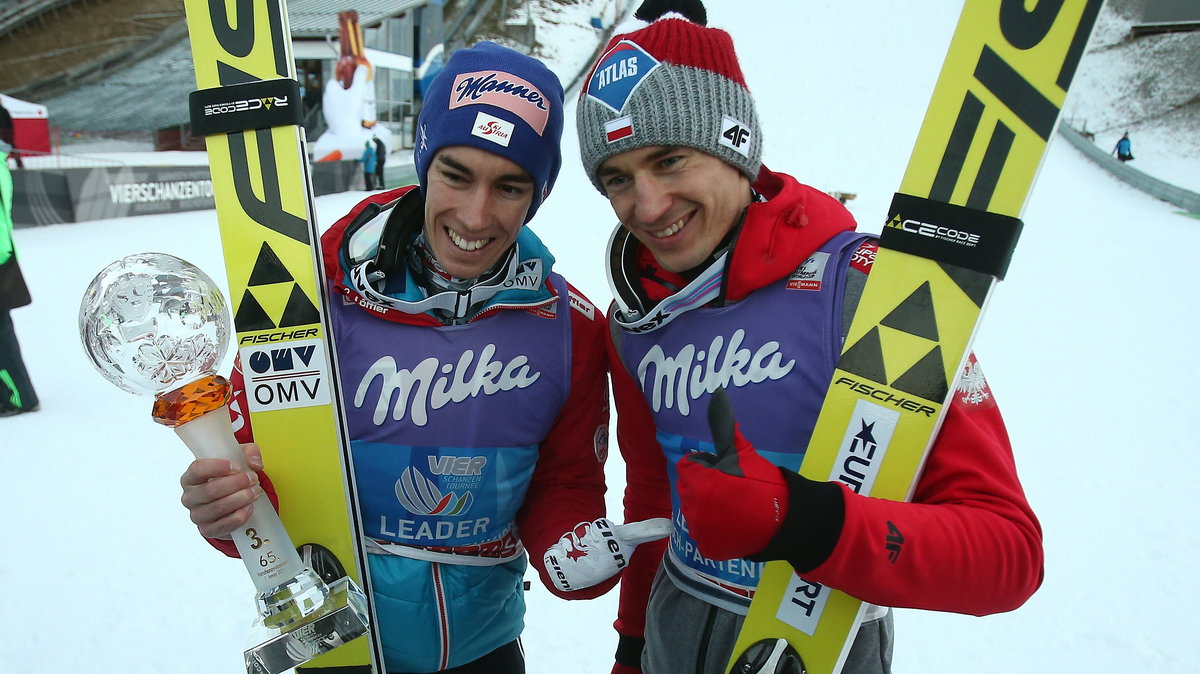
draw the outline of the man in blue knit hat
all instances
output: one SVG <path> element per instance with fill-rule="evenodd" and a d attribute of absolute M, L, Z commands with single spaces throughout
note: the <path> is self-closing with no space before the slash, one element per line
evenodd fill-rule
<path fill-rule="evenodd" d="M 524 616 L 523 579 L 530 555 L 541 581 L 554 593 L 568 599 L 588 599 L 609 591 L 637 542 L 670 531 L 668 521 L 617 527 L 604 518 L 603 463 L 607 454 L 607 383 L 603 313 L 552 269 L 554 258 L 526 225 L 553 188 L 560 166 L 563 90 L 555 75 L 535 59 L 487 42 L 456 52 L 426 92 L 414 157 L 420 184 L 370 196 L 332 226 L 322 241 L 333 327 L 365 536 L 369 539 L 371 589 L 389 672 L 524 672 L 519 639 Z M 228 554 L 237 554 L 226 534 L 245 523 L 257 495 L 270 490 L 256 446 L 245 445 L 252 472 L 243 472 L 221 460 L 196 460 L 182 476 L 183 502 L 203 535 Z M 232 378 L 239 401 L 230 408 L 246 410 L 240 368 Z M 250 419 L 238 418 L 240 441 L 251 442 Z"/>

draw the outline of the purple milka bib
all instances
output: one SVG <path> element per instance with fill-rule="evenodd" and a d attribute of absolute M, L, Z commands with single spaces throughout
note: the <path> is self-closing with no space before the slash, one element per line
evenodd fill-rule
<path fill-rule="evenodd" d="M 571 368 L 569 307 L 564 293 L 555 304 L 537 311 L 502 310 L 481 320 L 461 326 L 415 326 L 383 320 L 334 296 L 333 322 L 360 504 L 367 536 L 380 540 L 420 546 L 464 546 L 496 541 L 511 530 L 537 460 L 539 447 L 567 399 Z M 566 288 L 565 281 L 553 274 L 553 287 Z"/>
<path fill-rule="evenodd" d="M 706 416 L 709 398 L 718 388 L 726 388 L 743 433 L 760 454 L 777 465 L 796 471 L 800 466 L 840 351 L 842 288 L 850 256 L 864 236 L 847 231 L 830 239 L 787 279 L 755 291 L 743 300 L 723 307 L 691 309 L 658 330 L 637 334 L 620 331 L 618 350 L 622 363 L 638 383 L 654 417 L 657 439 L 666 455 L 676 527 L 668 548 L 674 564 L 668 564 L 668 571 L 684 569 L 693 582 L 719 586 L 743 596 L 756 587 L 763 564 L 745 560 L 715 561 L 700 555 L 679 508 L 675 465 L 680 458 L 693 451 L 714 451 Z"/>

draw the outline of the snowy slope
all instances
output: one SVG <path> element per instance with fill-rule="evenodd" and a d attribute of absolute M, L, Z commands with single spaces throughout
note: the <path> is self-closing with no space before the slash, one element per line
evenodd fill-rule
<path fill-rule="evenodd" d="M 1136 158 L 1132 166 L 1148 174 L 1200 193 L 1200 173 L 1189 160 L 1200 155 L 1200 39 L 1200 31 L 1159 34 L 1133 37 L 1130 28 L 1141 23 L 1145 0 L 1109 0 L 1099 18 L 1087 58 L 1078 75 L 1079 95 L 1073 96 L 1064 111 L 1073 126 L 1095 133 L 1095 144 L 1110 153 L 1123 132 L 1129 132 Z"/>
<path fill-rule="evenodd" d="M 1189 600 L 1200 593 L 1193 569 L 1200 542 L 1187 517 L 1200 506 L 1194 491 L 1169 479 L 1199 471 L 1200 418 L 1178 384 L 1200 376 L 1187 350 L 1199 329 L 1192 298 L 1199 289 L 1185 254 L 1200 245 L 1200 223 L 1119 184 L 1056 139 L 1024 217 L 1027 226 L 1008 277 L 997 292 L 976 347 L 1007 418 L 1025 486 L 1046 530 L 1046 583 L 1026 606 L 1010 614 L 979 618 L 904 610 L 897 616 L 896 672 L 1191 672 Z M 7 580 L 5 601 L 0 603 L 0 672 L 86 674 L 94 672 L 207 674 L 238 671 L 252 613 L 252 587 L 240 563 L 213 552 L 199 539 L 179 504 L 178 477 L 191 457 L 170 431 L 149 421 L 149 401 L 119 392 L 91 370 L 77 341 L 76 310 L 86 282 L 108 262 L 135 251 L 158 250 L 190 259 L 220 281 L 224 276 L 212 211 L 17 230 L 15 239 L 36 303 L 12 313 L 42 402 L 41 412 L 0 420 L 0 490 L 8 513 L 0 527 L 0 576 Z M 902 12 L 828 0 L 759 2 L 751 12 L 742 3 L 709 1 L 711 22 L 733 32 L 766 129 L 768 164 L 819 187 L 858 193 L 849 205 L 865 228 L 877 230 L 907 157 L 955 17 L 951 0 L 913 0 Z M 616 592 L 591 602 L 564 602 L 552 597 L 534 582 L 524 640 L 531 674 L 609 671 L 613 647 Z M 557 254 L 560 268 L 599 305 L 608 302 L 600 253 L 615 218 L 571 160 L 533 226 Z M 329 224 L 363 195 L 343 194 L 318 198 L 319 219 Z M 610 505 L 618 514 L 622 478 L 620 460 L 612 460 Z M 563 155 L 577 156 L 572 125 Z M 1194 172 L 1200 157 L 1179 159 Z"/>

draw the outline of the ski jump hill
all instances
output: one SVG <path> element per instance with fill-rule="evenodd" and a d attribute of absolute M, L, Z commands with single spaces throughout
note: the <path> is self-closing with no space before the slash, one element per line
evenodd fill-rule
<path fill-rule="evenodd" d="M 0 92 L 48 106 L 51 125 L 62 128 L 104 131 L 146 129 L 186 124 L 186 95 L 194 88 L 182 5 L 176 0 L 0 0 Z M 1200 213 L 1200 185 L 1187 179 L 1200 156 L 1200 22 L 1182 23 L 1171 29 L 1145 22 L 1156 0 L 1108 0 L 1081 70 L 1078 92 L 1070 102 L 1060 134 L 1083 154 L 1126 184 L 1189 212 Z M 159 167 L 141 174 L 131 174 L 134 167 L 110 166 L 97 169 L 32 170 L 14 171 L 19 193 L 30 195 L 24 205 L 17 203 L 16 223 L 25 226 L 155 212 L 153 201 L 168 211 L 189 207 L 178 200 L 145 200 L 142 194 L 155 185 L 172 184 L 158 192 L 188 195 L 207 190 L 195 166 Z M 1125 131 L 1132 135 L 1138 168 L 1118 162 L 1105 151 L 1110 138 Z M 319 192 L 346 190 L 357 176 L 355 162 L 346 163 L 329 177 L 316 177 Z M 493 2 L 461 0 L 464 12 L 491 10 Z M 413 177 L 398 164 L 388 174 L 388 186 Z M 1175 153 L 1191 162 L 1157 165 L 1156 158 Z M 114 194 L 141 203 L 129 209 L 114 203 Z M 622 13 L 628 12 L 639 0 L 620 0 Z M 355 0 L 362 8 L 387 0 Z M 124 176 L 99 179 L 94 171 Z M 542 5 L 560 0 L 528 0 Z M 572 90 L 576 84 L 569 76 L 564 81 Z M 85 204 L 73 213 L 71 203 Z M 88 185 L 92 196 L 79 194 Z"/>
<path fill-rule="evenodd" d="M 1192 214 L 1200 216 L 1200 194 L 1191 191 L 1154 177 L 1118 160 L 1098 146 L 1083 133 L 1066 124 L 1060 124 L 1058 133 L 1086 157 L 1123 182 L 1143 192 L 1174 205 Z"/>

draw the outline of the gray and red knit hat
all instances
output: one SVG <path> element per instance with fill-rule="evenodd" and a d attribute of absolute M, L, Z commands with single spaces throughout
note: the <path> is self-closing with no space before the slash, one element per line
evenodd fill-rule
<path fill-rule="evenodd" d="M 643 23 L 614 36 L 592 68 L 581 91 L 576 114 L 582 166 L 593 184 L 603 192 L 596 174 L 602 162 L 613 155 L 648 146 L 683 146 L 697 149 L 721 159 L 744 173 L 752 181 L 756 179 L 761 165 L 762 142 L 759 119 L 728 32 L 706 27 L 703 9 L 697 2 L 646 2 L 635 15 Z"/>

